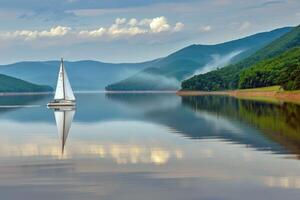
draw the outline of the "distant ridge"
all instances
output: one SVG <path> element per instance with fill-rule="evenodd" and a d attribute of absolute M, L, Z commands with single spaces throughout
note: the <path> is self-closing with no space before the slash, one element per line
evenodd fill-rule
<path fill-rule="evenodd" d="M 192 45 L 184 48 L 166 57 L 159 60 L 140 72 L 121 81 L 111 84 L 106 87 L 106 90 L 177 90 L 180 86 L 180 81 L 181 81 L 191 76 L 199 70 L 211 67 L 208 65 L 212 65 L 210 70 L 217 66 L 222 67 L 230 63 L 235 63 L 251 55 L 261 48 L 293 29 L 290 27 L 286 27 L 267 32 L 260 33 L 243 38 L 215 45 Z M 229 55 L 235 52 L 240 52 L 244 51 L 230 58 Z"/>
<path fill-rule="evenodd" d="M 53 91 L 53 88 L 52 88 L 48 86 L 34 84 L 23 80 L 12 77 L 6 75 L 0 74 L 0 93 L 6 93 L 25 92 L 42 92 Z"/>
<path fill-rule="evenodd" d="M 123 63 L 117 64 L 105 63 L 97 61 L 84 60 L 82 61 L 76 61 L 72 62 L 68 61 L 65 61 L 65 66 L 67 69 L 69 78 L 71 83 L 74 90 L 104 90 L 104 87 L 108 84 L 115 81 L 121 80 L 147 67 L 151 64 L 156 62 L 156 60 L 140 63 Z M 0 73 L 22 79 L 27 81 L 44 85 L 49 85 L 54 88 L 56 86 L 57 76 L 59 68 L 59 61 L 27 61 L 4 65 L 0 65 Z"/>

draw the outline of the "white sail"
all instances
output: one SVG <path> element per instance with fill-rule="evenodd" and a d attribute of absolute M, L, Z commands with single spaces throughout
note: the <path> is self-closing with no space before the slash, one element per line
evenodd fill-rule
<path fill-rule="evenodd" d="M 62 61 L 60 66 L 60 70 L 59 71 L 57 83 L 56 90 L 54 98 L 56 100 L 66 100 L 75 101 L 75 97 L 69 81 L 66 71 L 65 72 L 63 61 Z"/>
<path fill-rule="evenodd" d="M 64 83 L 63 79 L 64 79 L 63 75 L 64 77 L 63 72 L 63 63 L 61 62 L 60 68 L 58 76 L 57 84 L 55 94 L 54 99 L 57 100 L 65 99 L 64 90 Z"/>
<path fill-rule="evenodd" d="M 54 112 L 57 128 L 59 136 L 62 142 L 62 152 L 63 154 L 65 144 L 68 136 L 69 130 L 70 130 L 73 119 L 75 112 L 75 110 L 55 110 Z"/>
<path fill-rule="evenodd" d="M 64 79 L 65 95 L 65 99 L 68 100 L 75 101 L 75 97 L 69 81 L 66 71 L 64 69 Z"/>

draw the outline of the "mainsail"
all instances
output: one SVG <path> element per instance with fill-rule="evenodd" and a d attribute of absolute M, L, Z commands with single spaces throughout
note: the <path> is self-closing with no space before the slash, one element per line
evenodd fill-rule
<path fill-rule="evenodd" d="M 61 60 L 60 70 L 59 71 L 57 85 L 55 94 L 54 99 L 57 100 L 66 100 L 75 101 L 75 97 L 73 93 L 73 91 L 70 84 L 67 74 L 65 70 L 63 60 Z"/>
<path fill-rule="evenodd" d="M 54 111 L 55 118 L 58 132 L 60 138 L 62 143 L 61 145 L 62 155 L 64 151 L 64 148 L 68 135 L 73 119 L 75 112 L 75 110 L 61 110 L 59 109 Z"/>

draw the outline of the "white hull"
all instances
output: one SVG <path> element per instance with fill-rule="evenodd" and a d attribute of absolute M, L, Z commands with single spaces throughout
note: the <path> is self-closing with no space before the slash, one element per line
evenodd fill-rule
<path fill-rule="evenodd" d="M 47 107 L 51 108 L 60 107 L 74 107 L 76 106 L 76 102 L 72 101 L 62 101 L 58 102 L 49 102 L 47 105 Z"/>

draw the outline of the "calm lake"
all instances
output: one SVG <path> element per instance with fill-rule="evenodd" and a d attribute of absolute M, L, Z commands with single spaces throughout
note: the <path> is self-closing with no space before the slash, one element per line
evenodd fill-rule
<path fill-rule="evenodd" d="M 0 97 L 0 199 L 41 199 L 45 200 L 64 199 L 80 200 L 84 199 L 119 200 L 184 200 L 196 199 L 213 200 L 226 199 L 230 200 L 277 199 L 300 199 L 300 105 L 279 102 L 268 103 L 218 96 L 180 97 L 173 93 L 141 94 L 122 94 L 82 93 L 77 95 L 77 110 L 54 111 L 47 108 L 46 104 L 52 99 L 52 95 L 16 96 Z"/>

